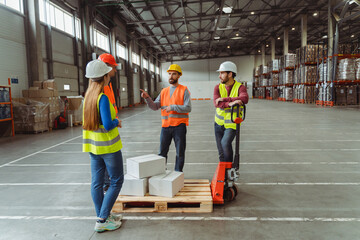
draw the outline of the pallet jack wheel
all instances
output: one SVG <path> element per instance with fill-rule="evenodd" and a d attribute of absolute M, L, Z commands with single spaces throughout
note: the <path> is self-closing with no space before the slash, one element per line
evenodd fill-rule
<path fill-rule="evenodd" d="M 228 188 L 224 190 L 224 201 L 228 202 L 233 200 L 235 197 L 235 190 L 232 188 Z"/>
<path fill-rule="evenodd" d="M 236 186 L 234 184 L 232 188 L 234 190 L 235 196 L 235 198 L 238 194 L 238 190 Z"/>

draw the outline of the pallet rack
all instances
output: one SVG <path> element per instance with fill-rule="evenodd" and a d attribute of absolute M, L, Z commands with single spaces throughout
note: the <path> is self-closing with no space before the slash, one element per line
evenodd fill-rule
<path fill-rule="evenodd" d="M 13 108 L 12 103 L 11 86 L 11 81 L 9 77 L 8 79 L 8 85 L 0 86 L 0 88 L 8 88 L 9 90 L 9 102 L 0 102 L 0 105 L 10 105 L 10 110 L 11 116 L 10 118 L 0 119 L 0 122 L 4 122 L 11 121 L 12 131 L 12 136 L 15 136 L 14 121 Z"/>

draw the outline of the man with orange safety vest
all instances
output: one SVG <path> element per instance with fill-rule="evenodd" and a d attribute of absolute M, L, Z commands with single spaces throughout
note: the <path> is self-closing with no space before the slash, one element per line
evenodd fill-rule
<path fill-rule="evenodd" d="M 110 78 L 114 77 L 116 74 L 116 66 L 119 66 L 116 62 L 114 57 L 110 54 L 106 53 L 99 55 L 98 59 L 107 64 L 107 66 L 112 67 L 112 69 L 109 73 Z M 118 113 L 118 107 L 117 109 L 114 93 L 111 82 L 111 80 L 108 85 L 104 86 L 104 94 L 108 97 L 110 102 L 113 106 L 116 112 L 116 116 Z M 110 180 L 109 175 L 106 169 L 105 168 L 104 181 L 104 186 L 103 188 L 105 193 L 107 191 L 110 185 Z"/>
<path fill-rule="evenodd" d="M 118 65 L 115 60 L 115 59 L 111 54 L 105 53 L 103 54 L 102 54 L 97 58 L 107 64 L 109 66 L 113 68 L 113 70 L 109 73 L 110 77 L 111 78 L 115 76 L 117 69 L 116 71 L 116 66 L 118 66 Z M 117 109 L 114 93 L 111 82 L 110 81 L 108 85 L 104 87 L 104 92 L 108 97 L 112 105 L 114 106 L 116 113 L 118 113 L 118 107 Z"/>
<path fill-rule="evenodd" d="M 167 69 L 170 86 L 163 89 L 158 97 L 153 102 L 148 93 L 141 89 L 139 90 L 142 92 L 141 96 L 146 100 L 148 107 L 155 111 L 161 108 L 161 112 L 162 126 L 160 138 L 160 146 L 159 155 L 165 157 L 167 160 L 167 156 L 172 139 L 174 139 L 176 150 L 176 154 L 175 171 L 182 172 L 185 161 L 186 135 L 187 130 L 186 127 L 189 123 L 189 112 L 191 112 L 191 102 L 190 93 L 186 86 L 179 84 L 178 81 L 182 73 L 181 67 L 177 64 L 173 64 Z"/>

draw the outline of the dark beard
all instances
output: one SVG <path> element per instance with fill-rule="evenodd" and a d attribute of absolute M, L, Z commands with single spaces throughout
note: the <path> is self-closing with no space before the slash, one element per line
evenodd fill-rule
<path fill-rule="evenodd" d="M 176 84 L 178 81 L 179 80 L 169 79 L 169 83 L 172 84 Z"/>
<path fill-rule="evenodd" d="M 229 78 L 228 78 L 224 80 L 221 79 L 221 83 L 224 84 L 228 82 L 229 80 Z"/>

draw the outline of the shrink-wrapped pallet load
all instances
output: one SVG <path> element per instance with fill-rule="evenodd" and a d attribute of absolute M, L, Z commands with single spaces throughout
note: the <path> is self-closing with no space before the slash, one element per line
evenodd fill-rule
<path fill-rule="evenodd" d="M 356 76 L 356 80 L 360 80 L 360 58 L 357 58 L 355 61 L 355 66 Z"/>
<path fill-rule="evenodd" d="M 351 58 L 346 58 L 344 59 L 340 59 L 337 71 L 337 80 L 347 80 L 351 81 L 355 80 L 355 59 Z"/>

